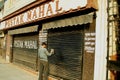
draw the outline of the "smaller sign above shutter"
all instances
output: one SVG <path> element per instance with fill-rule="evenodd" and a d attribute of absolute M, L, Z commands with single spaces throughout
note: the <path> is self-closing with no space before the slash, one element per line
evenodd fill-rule
<path fill-rule="evenodd" d="M 32 32 L 37 32 L 38 30 L 38 25 L 34 25 L 36 26 L 31 26 L 23 28 L 11 30 L 8 31 L 9 36 L 10 35 L 19 34 Z"/>
<path fill-rule="evenodd" d="M 62 20 L 58 20 L 51 22 L 45 23 L 42 25 L 44 30 L 45 29 L 55 28 L 68 26 L 79 25 L 90 23 L 94 22 L 93 21 L 93 13 L 89 13 L 89 14 L 77 16 L 63 19 Z"/>

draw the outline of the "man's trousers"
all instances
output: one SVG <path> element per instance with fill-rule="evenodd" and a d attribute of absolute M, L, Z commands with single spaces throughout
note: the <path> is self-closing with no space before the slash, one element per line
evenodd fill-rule
<path fill-rule="evenodd" d="M 49 65 L 47 61 L 40 60 L 39 62 L 40 62 L 39 75 L 39 76 L 38 80 L 48 80 L 49 67 Z"/>

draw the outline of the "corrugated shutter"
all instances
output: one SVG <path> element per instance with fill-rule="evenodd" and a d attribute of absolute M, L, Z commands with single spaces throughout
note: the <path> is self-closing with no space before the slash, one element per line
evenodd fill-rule
<path fill-rule="evenodd" d="M 89 13 L 89 14 L 77 16 L 72 17 L 59 20 L 58 20 L 51 22 L 44 23 L 44 24 L 42 25 L 44 30 L 45 29 L 55 28 L 68 26 L 79 25 L 90 23 L 94 22 L 93 21 L 93 13 Z"/>
<path fill-rule="evenodd" d="M 55 50 L 55 54 L 49 57 L 50 65 L 50 74 L 52 74 L 52 75 L 60 77 L 66 80 L 81 80 L 82 76 L 82 59 L 83 51 L 82 53 L 83 45 L 83 35 L 82 31 L 78 30 L 74 31 L 67 31 L 68 30 L 61 32 L 62 31 L 58 32 L 53 32 L 49 31 L 48 38 L 48 48 L 51 49 L 49 48 L 54 48 Z"/>
<path fill-rule="evenodd" d="M 36 26 L 31 26 L 23 28 L 11 30 L 8 31 L 9 36 L 10 35 L 21 34 L 25 33 L 36 32 L 38 31 L 38 25 L 34 25 Z"/>
<path fill-rule="evenodd" d="M 34 34 L 28 34 L 30 35 L 26 34 L 27 35 L 23 34 L 25 35 L 15 35 L 13 41 L 13 63 L 18 63 L 16 64 L 31 68 L 35 70 L 37 70 L 37 53 L 38 49 L 37 51 L 38 43 L 37 45 L 38 41 L 38 36 Z"/>

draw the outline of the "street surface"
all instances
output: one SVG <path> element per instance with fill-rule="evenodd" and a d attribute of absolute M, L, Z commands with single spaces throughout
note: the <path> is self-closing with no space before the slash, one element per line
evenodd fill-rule
<path fill-rule="evenodd" d="M 9 63 L 5 62 L 0 56 L 0 80 L 37 80 L 38 76 L 35 74 L 25 70 L 11 63 Z"/>

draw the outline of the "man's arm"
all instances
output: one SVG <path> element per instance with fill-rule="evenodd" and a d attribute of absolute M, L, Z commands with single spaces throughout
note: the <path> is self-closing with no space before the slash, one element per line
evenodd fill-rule
<path fill-rule="evenodd" d="M 52 56 L 50 55 L 54 54 L 54 49 L 51 49 L 50 54 L 46 48 L 45 51 L 45 52 L 47 56 Z"/>

